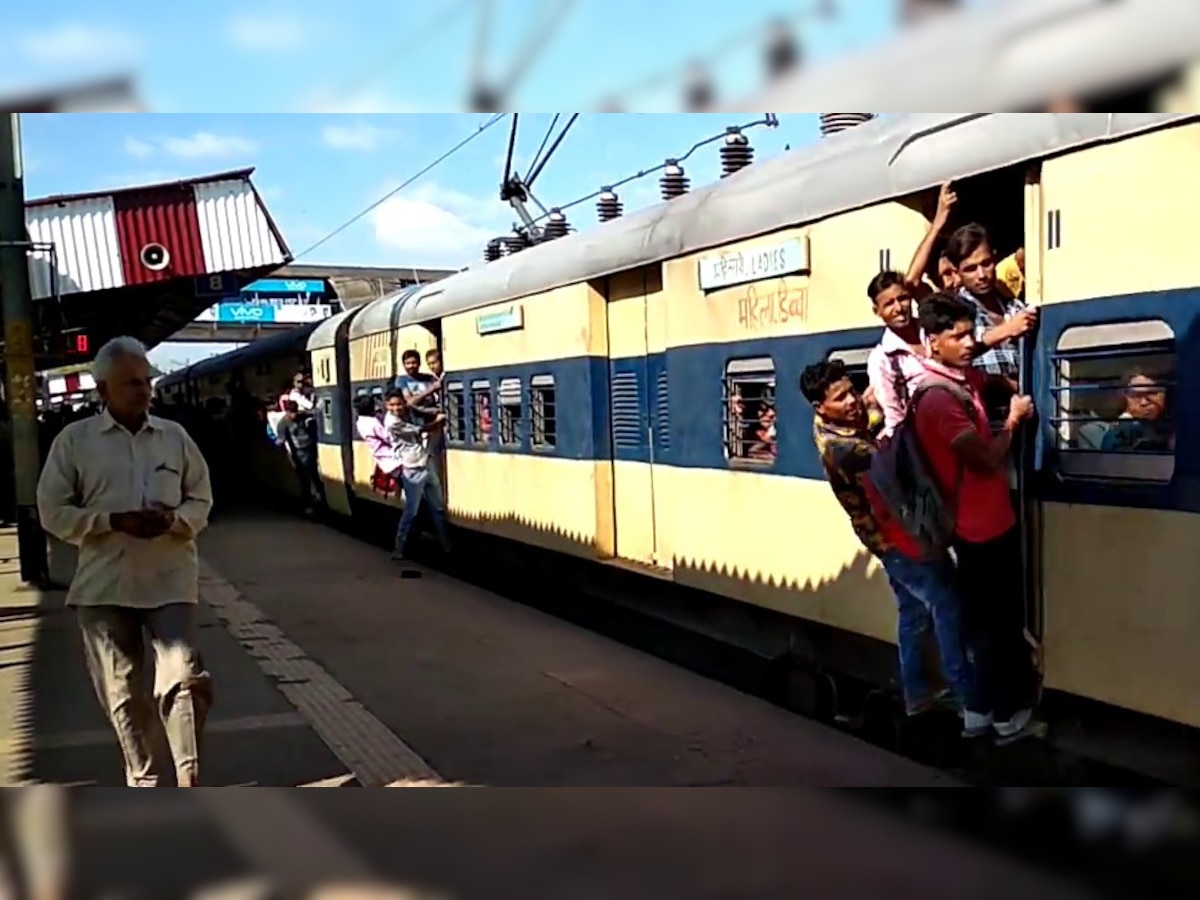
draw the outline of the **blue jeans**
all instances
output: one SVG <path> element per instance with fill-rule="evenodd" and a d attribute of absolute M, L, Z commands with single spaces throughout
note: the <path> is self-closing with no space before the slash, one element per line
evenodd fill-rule
<path fill-rule="evenodd" d="M 924 648 L 931 628 L 936 636 L 942 672 L 960 705 L 970 708 L 974 697 L 973 674 L 967 658 L 962 628 L 962 608 L 955 569 L 948 558 L 931 561 L 915 561 L 893 550 L 883 555 L 881 561 L 895 595 L 898 608 L 898 638 L 901 681 L 907 707 L 911 712 L 931 700 L 931 689 L 924 672 Z"/>
<path fill-rule="evenodd" d="M 404 496 L 404 504 L 403 513 L 398 526 L 395 542 L 395 552 L 402 555 L 411 528 L 423 500 L 428 500 L 430 512 L 443 550 L 449 550 L 450 544 L 445 513 L 445 502 L 440 480 L 435 469 L 427 466 L 423 469 L 401 469 L 400 479 Z"/>

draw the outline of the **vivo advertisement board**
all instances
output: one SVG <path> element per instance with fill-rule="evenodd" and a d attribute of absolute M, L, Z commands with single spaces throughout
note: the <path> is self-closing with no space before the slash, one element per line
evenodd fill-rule
<path fill-rule="evenodd" d="M 330 305 L 307 304 L 296 304 L 280 305 L 260 303 L 231 302 L 218 304 L 204 311 L 195 321 L 234 325 L 291 324 L 303 324 L 322 320 L 332 315 L 333 309 Z"/>

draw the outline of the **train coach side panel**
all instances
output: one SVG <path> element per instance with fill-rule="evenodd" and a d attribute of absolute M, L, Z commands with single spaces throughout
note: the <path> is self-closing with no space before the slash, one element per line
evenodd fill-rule
<path fill-rule="evenodd" d="M 797 388 L 802 368 L 839 350 L 871 348 L 882 332 L 866 296 L 866 284 L 881 267 L 904 268 L 929 224 L 913 204 L 887 203 L 669 262 L 664 268 L 666 351 L 660 363 L 670 387 L 668 467 L 655 475 L 655 488 L 671 500 L 656 506 L 668 512 L 658 527 L 668 532 L 676 580 L 702 589 L 886 641 L 895 641 L 895 606 L 882 571 L 858 541 L 827 483 L 812 440 L 812 410 Z M 750 381 L 769 390 L 777 416 L 776 457 L 770 461 L 739 459 L 728 441 L 729 397 Z"/>
<path fill-rule="evenodd" d="M 581 556 L 608 557 L 613 553 L 612 463 L 608 449 L 607 336 L 604 296 L 591 285 L 579 284 L 449 317 L 441 321 L 448 397 L 463 410 L 460 426 L 452 423 L 447 442 L 447 473 L 451 519 L 458 525 Z M 483 403 L 492 416 L 489 429 L 484 430 Z"/>

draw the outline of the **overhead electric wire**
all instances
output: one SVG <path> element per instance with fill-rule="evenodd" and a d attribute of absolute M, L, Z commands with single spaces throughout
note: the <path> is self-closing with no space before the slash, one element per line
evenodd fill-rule
<path fill-rule="evenodd" d="M 537 166 L 538 161 L 547 144 L 556 124 L 561 114 L 556 112 L 547 130 L 537 151 L 532 158 L 529 165 L 529 171 L 533 171 Z"/>
<path fill-rule="evenodd" d="M 667 166 L 669 162 L 666 161 L 652 168 L 641 170 L 618 181 L 613 182 L 590 193 L 564 204 L 558 204 L 553 208 L 563 212 L 580 204 L 596 198 L 607 189 L 614 190 L 624 185 L 662 170 Z M 675 163 L 682 163 L 702 147 L 724 138 L 730 131 L 723 130 L 718 133 L 697 142 L 682 155 L 668 158 Z M 759 126 L 778 127 L 778 117 L 768 112 L 764 117 L 735 127 L 740 132 Z M 550 216 L 554 209 L 532 219 L 534 225 Z"/>
<path fill-rule="evenodd" d="M 505 113 L 497 113 L 473 132 L 407 179 L 349 220 L 293 258 L 292 263 L 296 262 L 341 233 L 367 215 L 408 186 L 422 177 L 463 148 L 509 114 Z"/>
<path fill-rule="evenodd" d="M 525 183 L 530 188 L 548 161 L 553 155 L 561 144 L 567 133 L 578 118 L 580 113 L 573 113 L 571 117 L 548 150 L 545 155 L 529 173 Z"/>

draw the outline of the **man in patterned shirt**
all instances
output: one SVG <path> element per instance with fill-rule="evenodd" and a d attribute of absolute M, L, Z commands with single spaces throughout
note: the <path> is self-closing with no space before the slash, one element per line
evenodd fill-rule
<path fill-rule="evenodd" d="M 991 422 L 995 428 L 1003 423 L 1008 415 L 1010 398 L 1017 393 L 1020 374 L 1020 340 L 1037 325 L 1037 312 L 1012 295 L 997 278 L 997 264 L 988 233 L 982 225 L 971 223 L 958 228 L 949 238 L 944 253 L 957 272 L 960 297 L 970 303 L 975 312 L 975 366 L 991 377 L 984 398 Z"/>
<path fill-rule="evenodd" d="M 819 362 L 803 370 L 799 390 L 814 407 L 814 439 L 833 492 L 848 515 L 856 535 L 865 548 L 880 560 L 895 594 L 898 610 L 898 638 L 901 680 L 909 715 L 925 711 L 933 704 L 932 690 L 925 676 L 924 648 L 931 629 L 936 636 L 942 671 L 960 708 L 970 703 L 971 679 L 961 632 L 961 606 L 953 564 L 948 557 L 922 561 L 916 543 L 893 521 L 883 518 L 870 501 L 866 479 L 884 421 L 878 408 L 867 408 L 839 360 Z"/>

